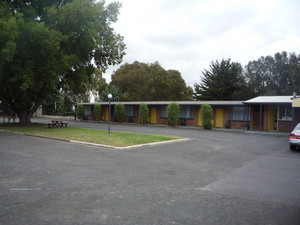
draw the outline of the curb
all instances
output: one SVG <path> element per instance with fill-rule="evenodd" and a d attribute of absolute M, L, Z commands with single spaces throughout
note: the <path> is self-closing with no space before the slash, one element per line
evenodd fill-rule
<path fill-rule="evenodd" d="M 183 139 L 172 140 L 168 141 L 156 142 L 141 144 L 137 145 L 133 145 L 122 147 L 113 146 L 109 145 L 99 144 L 95 143 L 85 142 L 73 140 L 69 140 L 69 142 L 74 143 L 86 145 L 101 147 L 116 149 L 120 150 L 125 149 L 129 149 L 141 147 L 150 146 L 160 145 L 165 144 L 169 144 L 173 143 L 186 141 L 191 140 L 188 138 L 181 138 Z"/>
<path fill-rule="evenodd" d="M 9 131 L 0 129 L 0 131 L 10 133 L 28 136 L 33 137 L 43 138 L 46 139 L 54 140 L 66 142 L 79 144 L 91 146 L 108 148 L 121 150 L 124 149 L 128 149 L 141 147 L 158 145 L 175 143 L 177 142 L 181 142 L 191 140 L 188 138 L 183 138 L 174 140 L 158 142 L 147 143 L 143 144 L 126 146 L 124 147 L 120 147 L 108 145 L 93 143 L 89 142 L 85 142 L 81 141 L 64 139 L 52 137 L 37 135 L 33 134 L 21 133 L 23 132 Z"/>

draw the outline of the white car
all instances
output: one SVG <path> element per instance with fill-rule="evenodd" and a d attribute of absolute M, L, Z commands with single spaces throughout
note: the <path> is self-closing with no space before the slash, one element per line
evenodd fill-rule
<path fill-rule="evenodd" d="M 300 148 L 300 123 L 297 124 L 297 125 L 291 133 L 290 132 L 289 141 L 290 149 L 293 150 L 295 150 L 298 145 Z"/>

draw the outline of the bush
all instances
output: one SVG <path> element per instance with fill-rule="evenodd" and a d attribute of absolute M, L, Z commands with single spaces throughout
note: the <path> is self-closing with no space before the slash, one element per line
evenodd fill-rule
<path fill-rule="evenodd" d="M 148 121 L 149 110 L 147 105 L 145 104 L 140 104 L 139 110 L 140 118 L 140 122 L 143 123 L 147 123 Z"/>
<path fill-rule="evenodd" d="M 207 104 L 203 104 L 201 108 L 201 117 L 203 124 L 204 129 L 209 129 L 209 131 L 212 127 L 211 121 L 213 117 L 213 111 L 211 106 Z"/>
<path fill-rule="evenodd" d="M 82 120 L 84 117 L 84 106 L 82 104 L 78 104 L 76 110 L 76 115 L 78 119 Z"/>
<path fill-rule="evenodd" d="M 96 104 L 94 107 L 94 111 L 95 119 L 96 120 L 98 121 L 101 120 L 101 105 L 100 104 Z"/>
<path fill-rule="evenodd" d="M 169 124 L 173 127 L 176 125 L 178 125 L 179 114 L 180 108 L 179 104 L 175 103 L 172 103 L 168 105 L 167 110 L 167 116 Z"/>
<path fill-rule="evenodd" d="M 125 106 L 122 104 L 116 104 L 115 106 L 115 110 L 117 117 L 118 122 L 122 123 L 124 121 L 125 115 Z"/>

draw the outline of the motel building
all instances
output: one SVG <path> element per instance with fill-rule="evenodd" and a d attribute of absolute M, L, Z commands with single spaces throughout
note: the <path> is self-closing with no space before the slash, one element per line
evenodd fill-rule
<path fill-rule="evenodd" d="M 212 126 L 216 128 L 221 128 L 258 131 L 285 132 L 290 132 L 296 124 L 300 122 L 300 96 L 293 95 L 295 96 L 261 96 L 245 101 L 151 101 L 129 102 L 111 102 L 111 121 L 117 121 L 114 108 L 115 104 L 123 104 L 126 109 L 124 122 L 131 123 L 140 123 L 139 110 L 140 104 L 146 104 L 149 109 L 148 123 L 153 124 L 168 125 L 167 116 L 167 106 L 171 103 L 175 102 L 180 105 L 179 121 L 178 125 L 183 126 L 202 127 L 201 114 L 201 107 L 204 103 L 212 106 L 213 110 Z M 109 102 L 95 102 L 93 103 L 77 103 L 84 105 L 85 119 L 90 120 L 95 120 L 94 107 L 97 103 L 101 105 L 101 121 L 108 121 L 109 115 Z"/>

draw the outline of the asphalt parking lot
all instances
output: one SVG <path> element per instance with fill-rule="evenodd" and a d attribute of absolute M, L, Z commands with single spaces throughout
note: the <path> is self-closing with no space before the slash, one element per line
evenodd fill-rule
<path fill-rule="evenodd" d="M 112 130 L 125 130 L 134 132 L 166 134 L 190 138 L 190 141 L 122 150 L 117 150 L 83 145 L 15 134 L 0 131 L 0 224 L 6 225 L 27 224 L 71 225 L 84 224 L 90 225 L 97 224 L 218 224 L 300 224 L 300 151 L 290 151 L 286 136 L 247 134 L 237 132 L 207 131 L 192 129 L 178 129 L 159 127 L 117 125 L 113 124 Z M 89 127 L 105 129 L 107 124 L 70 122 L 69 125 Z"/>

